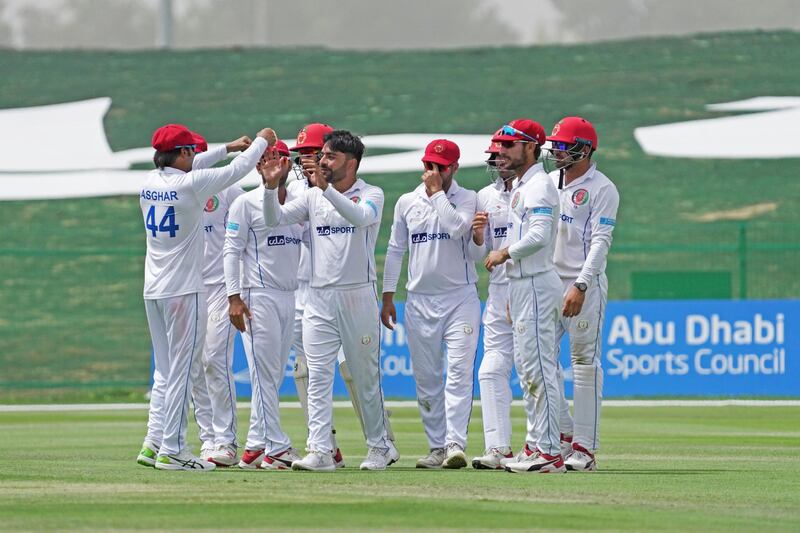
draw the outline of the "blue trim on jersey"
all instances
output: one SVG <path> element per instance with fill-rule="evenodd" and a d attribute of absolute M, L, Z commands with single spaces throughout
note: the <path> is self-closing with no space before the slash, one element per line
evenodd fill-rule
<path fill-rule="evenodd" d="M 590 209 L 589 214 L 584 225 L 581 236 L 583 246 L 584 258 L 585 260 L 587 257 L 587 250 L 586 241 L 585 237 L 587 228 L 589 225 L 591 218 L 591 213 L 592 215 L 591 208 Z"/>
<path fill-rule="evenodd" d="M 539 317 L 538 299 L 535 287 L 535 276 L 531 276 L 531 282 L 533 291 L 535 315 L 534 319 L 536 334 L 537 354 L 537 358 L 540 368 L 540 374 L 545 396 L 545 407 L 544 411 L 547 418 L 547 423 L 548 429 L 547 433 L 548 435 L 548 440 L 552 434 L 549 414 L 550 410 L 550 402 L 549 395 L 543 370 L 542 357 L 540 344 L 539 325 L 538 317 Z M 553 442 L 549 440 L 551 448 L 554 446 Z M 556 449 L 561 444 L 559 443 L 555 445 Z"/>
<path fill-rule="evenodd" d="M 369 238 L 368 231 L 365 227 L 364 232 L 365 230 L 365 248 L 367 259 L 366 281 L 368 284 L 369 280 L 370 269 L 369 254 L 369 243 L 368 245 Z"/>
<path fill-rule="evenodd" d="M 260 266 L 259 256 L 258 249 L 258 240 L 255 231 L 251 228 L 248 230 L 253 234 L 255 254 L 256 261 L 258 269 L 260 282 L 263 289 L 265 287 L 262 274 L 262 270 Z"/>
<path fill-rule="evenodd" d="M 378 212 L 377 207 L 372 201 L 368 200 L 366 200 L 364 205 L 368 205 L 373 211 L 376 217 L 378 216 Z"/>
<path fill-rule="evenodd" d="M 228 385 L 229 399 L 231 407 L 231 422 L 228 427 L 228 431 L 232 432 L 234 436 L 234 442 L 236 442 L 237 427 L 236 424 L 237 417 L 236 412 L 235 389 L 231 387 L 231 381 L 230 370 L 232 366 L 233 351 L 230 346 L 232 337 L 231 332 L 231 323 L 229 319 L 228 322 L 226 332 L 226 345 L 225 349 L 226 359 L 226 365 L 225 369 L 226 381 Z"/>

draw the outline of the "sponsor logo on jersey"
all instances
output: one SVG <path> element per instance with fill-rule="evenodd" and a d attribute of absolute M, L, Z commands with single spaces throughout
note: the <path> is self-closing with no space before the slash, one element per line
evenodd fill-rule
<path fill-rule="evenodd" d="M 204 210 L 205 212 L 210 213 L 215 211 L 218 209 L 220 201 L 217 195 L 214 195 L 207 200 Z"/>
<path fill-rule="evenodd" d="M 498 227 L 494 228 L 494 238 L 505 238 L 507 235 L 507 227 Z"/>
<path fill-rule="evenodd" d="M 416 233 L 412 234 L 411 242 L 414 244 L 427 242 L 437 240 L 448 240 L 451 238 L 449 233 L 442 232 L 440 233 Z"/>
<path fill-rule="evenodd" d="M 239 229 L 239 224 L 235 222 L 228 222 L 227 226 L 226 226 L 229 231 L 233 232 L 237 232 Z"/>
<path fill-rule="evenodd" d="M 511 207 L 513 209 L 517 207 L 520 197 L 520 193 L 518 190 L 512 198 Z"/>
<path fill-rule="evenodd" d="M 552 215 L 553 211 L 551 207 L 536 207 L 530 210 L 531 215 Z"/>
<path fill-rule="evenodd" d="M 156 201 L 178 201 L 178 196 L 176 191 L 165 191 L 145 190 L 141 190 L 140 196 L 142 199 Z"/>
<path fill-rule="evenodd" d="M 574 205 L 577 206 L 583 205 L 587 203 L 589 199 L 589 191 L 586 189 L 577 189 L 572 195 L 571 199 Z"/>
<path fill-rule="evenodd" d="M 603 225 L 615 226 L 616 221 L 612 218 L 602 217 L 600 219 L 600 224 Z"/>
<path fill-rule="evenodd" d="M 566 222 L 570 224 L 573 222 L 574 218 L 570 216 L 563 214 L 561 214 L 560 217 L 561 221 Z"/>
<path fill-rule="evenodd" d="M 268 236 L 267 243 L 268 246 L 280 246 L 290 244 L 300 244 L 301 239 L 288 236 L 279 235 Z"/>
<path fill-rule="evenodd" d="M 339 234 L 349 234 L 354 233 L 356 228 L 353 226 L 317 226 L 316 231 L 318 236 L 327 236 Z"/>

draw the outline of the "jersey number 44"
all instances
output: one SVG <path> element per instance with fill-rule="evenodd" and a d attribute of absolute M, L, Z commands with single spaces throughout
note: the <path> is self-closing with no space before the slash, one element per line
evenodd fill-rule
<path fill-rule="evenodd" d="M 150 208 L 146 216 L 145 225 L 146 229 L 152 233 L 152 237 L 157 237 L 157 232 L 168 233 L 170 238 L 175 237 L 180 227 L 176 222 L 175 215 L 175 210 L 174 206 L 168 206 L 159 223 L 156 226 L 156 206 L 154 205 L 150 207 Z"/>

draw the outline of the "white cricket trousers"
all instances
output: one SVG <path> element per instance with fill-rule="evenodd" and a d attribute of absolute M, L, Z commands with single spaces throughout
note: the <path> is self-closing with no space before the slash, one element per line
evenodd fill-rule
<path fill-rule="evenodd" d="M 456 443 L 465 449 L 474 393 L 474 365 L 480 328 L 480 303 L 475 285 L 470 285 L 447 294 L 429 295 L 409 292 L 405 306 L 404 319 L 421 417 L 430 448 L 441 448 L 450 443 Z M 443 343 L 446 347 L 446 357 L 443 351 Z"/>
<path fill-rule="evenodd" d="M 555 335 L 557 316 L 561 308 L 561 283 L 554 269 L 528 277 L 512 278 L 509 283 L 509 293 L 514 335 L 515 358 L 521 386 L 528 389 L 533 398 L 533 429 L 529 428 L 529 439 L 534 436 L 538 450 L 549 455 L 556 455 L 560 453 L 559 409 L 562 396 L 558 380 Z"/>
<path fill-rule="evenodd" d="M 207 312 L 203 293 L 194 293 L 163 299 L 145 300 L 145 307 L 154 353 L 155 366 L 154 379 L 146 442 L 160 447 L 160 454 L 178 454 L 187 447 L 186 440 L 187 416 L 192 385 L 191 370 L 196 359 L 201 357 L 205 336 Z"/>
<path fill-rule="evenodd" d="M 573 376 L 573 400 L 574 419 L 570 416 L 568 404 L 563 392 L 563 376 L 561 386 L 562 390 L 561 405 L 561 425 L 563 433 L 573 433 L 573 441 L 592 452 L 600 448 L 599 431 L 603 384 L 602 355 L 602 333 L 607 301 L 608 283 L 606 274 L 602 273 L 595 276 L 588 285 L 581 311 L 577 316 L 568 318 L 560 314 L 556 329 L 557 350 L 559 350 L 562 337 L 566 333 L 569 338 L 570 354 Z M 575 278 L 562 279 L 562 289 L 564 298 L 573 285 Z"/>
<path fill-rule="evenodd" d="M 482 418 L 484 431 L 485 449 L 511 447 L 511 404 L 513 395 L 510 381 L 513 367 L 515 363 L 514 358 L 513 329 L 508 316 L 509 289 L 507 284 L 493 284 L 489 285 L 488 296 L 482 318 L 484 328 L 483 337 L 484 354 L 478 373 L 481 401 Z M 526 413 L 533 412 L 533 399 L 528 390 L 523 387 L 522 392 Z M 532 418 L 529 419 L 528 429 L 533 430 Z"/>
<path fill-rule="evenodd" d="M 388 444 L 382 392 L 380 380 L 380 326 L 376 292 L 373 283 L 354 288 L 332 289 L 309 288 L 303 316 L 303 346 L 309 371 L 308 399 L 309 433 L 307 446 L 309 450 L 332 453 L 332 391 L 338 351 L 342 348 L 361 404 L 367 445 L 371 447 L 387 448 Z"/>
<path fill-rule="evenodd" d="M 247 320 L 247 328 L 242 337 L 250 374 L 252 391 L 250 423 L 246 446 L 247 450 L 257 450 L 264 449 L 267 455 L 273 455 L 286 450 L 291 446 L 291 441 L 281 427 L 279 409 L 279 390 L 284 378 L 293 336 L 295 295 L 293 291 L 282 291 L 264 288 L 249 288 L 243 290 L 242 298 L 250 310 L 252 318 Z"/>

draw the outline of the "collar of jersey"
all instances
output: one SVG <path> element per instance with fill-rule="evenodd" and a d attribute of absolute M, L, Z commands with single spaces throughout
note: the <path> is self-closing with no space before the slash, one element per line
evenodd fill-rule
<path fill-rule="evenodd" d="M 586 173 L 581 176 L 563 187 L 564 189 L 571 188 L 580 184 L 594 177 L 596 169 L 596 163 L 592 163 Z"/>
<path fill-rule="evenodd" d="M 172 167 L 166 166 L 163 170 L 159 169 L 162 172 L 168 174 L 185 174 L 185 172 L 179 169 Z"/>
<path fill-rule="evenodd" d="M 347 196 L 363 188 L 364 184 L 363 180 L 361 178 L 357 178 L 353 185 L 353 186 L 343 193 L 342 194 L 346 196 Z"/>

